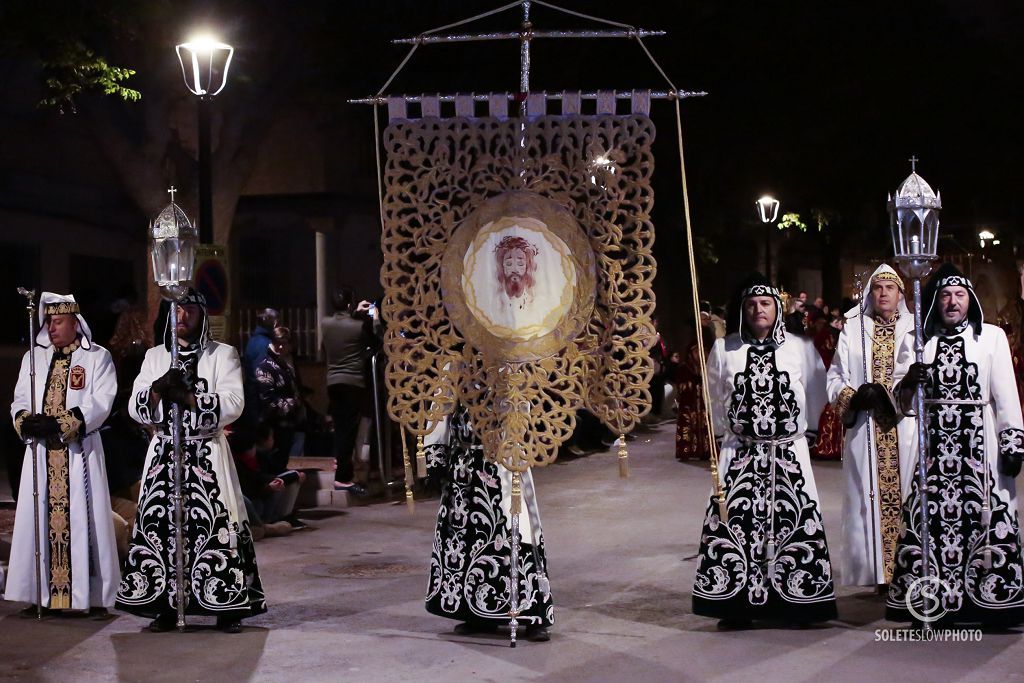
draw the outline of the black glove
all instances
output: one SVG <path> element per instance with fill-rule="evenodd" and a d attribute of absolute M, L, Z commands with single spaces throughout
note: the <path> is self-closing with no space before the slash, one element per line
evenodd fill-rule
<path fill-rule="evenodd" d="M 22 436 L 26 438 L 32 438 L 43 440 L 59 435 L 61 430 L 58 422 L 54 417 L 40 414 L 26 416 L 22 422 L 21 429 Z"/>
<path fill-rule="evenodd" d="M 1000 452 L 998 459 L 998 468 L 1000 473 L 1011 478 L 1016 476 L 1021 472 L 1023 455 Z"/>
<path fill-rule="evenodd" d="M 882 385 L 878 384 L 872 384 L 871 399 L 871 404 L 869 408 L 872 411 L 875 422 L 882 431 L 888 431 L 895 427 L 897 420 L 897 415 L 895 406 L 888 393 Z"/>
<path fill-rule="evenodd" d="M 909 368 L 906 375 L 900 385 L 902 391 L 914 392 L 919 385 L 929 385 L 931 380 L 929 370 L 929 366 L 923 363 L 914 362 Z"/>
<path fill-rule="evenodd" d="M 874 401 L 872 388 L 873 384 L 868 383 L 860 386 L 850 400 L 849 406 L 849 410 L 854 411 L 863 411 L 871 409 Z"/>
<path fill-rule="evenodd" d="M 173 404 L 182 405 L 188 403 L 192 393 L 190 388 L 185 381 L 183 371 L 178 368 L 173 368 L 155 381 L 151 387 L 152 391 L 156 393 L 163 399 Z"/>

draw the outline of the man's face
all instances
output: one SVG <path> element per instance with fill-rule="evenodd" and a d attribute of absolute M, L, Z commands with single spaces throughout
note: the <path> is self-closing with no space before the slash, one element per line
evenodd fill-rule
<path fill-rule="evenodd" d="M 800 292 L 798 296 L 798 299 L 803 302 L 807 301 L 808 296 L 806 292 Z"/>
<path fill-rule="evenodd" d="M 177 307 L 177 314 L 178 318 L 176 331 L 178 338 L 190 343 L 195 342 L 199 334 L 202 315 L 201 307 L 196 304 L 179 304 Z"/>
<path fill-rule="evenodd" d="M 948 286 L 940 290 L 935 304 L 939 309 L 944 325 L 948 328 L 952 328 L 961 323 L 967 315 L 970 300 L 968 290 L 961 286 Z"/>
<path fill-rule="evenodd" d="M 77 335 L 77 320 L 75 316 L 71 314 L 59 314 L 49 316 L 47 327 L 50 340 L 53 345 L 58 348 L 64 347 L 73 343 Z"/>
<path fill-rule="evenodd" d="M 776 312 L 775 299 L 769 296 L 755 296 L 744 299 L 743 308 L 745 323 L 757 338 L 764 339 L 770 333 L 775 322 Z"/>
<path fill-rule="evenodd" d="M 814 301 L 814 306 L 823 311 L 825 306 L 823 297 L 817 297 Z"/>
<path fill-rule="evenodd" d="M 887 318 L 891 317 L 896 310 L 900 297 L 899 287 L 895 282 L 887 280 L 881 280 L 873 283 L 871 287 L 872 304 L 875 312 Z"/>

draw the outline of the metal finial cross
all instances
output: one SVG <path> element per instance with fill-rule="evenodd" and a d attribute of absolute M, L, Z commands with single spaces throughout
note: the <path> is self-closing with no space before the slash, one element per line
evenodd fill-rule
<path fill-rule="evenodd" d="M 909 160 L 912 165 L 912 172 L 916 172 L 916 163 L 919 161 L 915 154 Z"/>
<path fill-rule="evenodd" d="M 174 201 L 174 195 L 177 191 L 175 187 L 172 185 L 167 192 L 170 194 L 172 204 Z"/>

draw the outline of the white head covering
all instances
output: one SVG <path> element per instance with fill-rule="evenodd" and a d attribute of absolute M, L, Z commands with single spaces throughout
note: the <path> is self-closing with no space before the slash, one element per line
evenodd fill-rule
<path fill-rule="evenodd" d="M 900 296 L 897 306 L 897 311 L 900 317 L 909 316 L 910 312 L 906 302 L 904 284 L 897 272 L 887 264 L 882 264 L 874 271 L 861 292 L 861 304 L 848 311 L 845 317 L 849 319 L 860 315 L 860 306 L 864 306 L 864 316 L 873 319 L 875 314 L 871 289 L 874 283 L 879 280 L 895 281 L 900 291 Z"/>
<path fill-rule="evenodd" d="M 39 330 L 36 337 L 36 344 L 45 348 L 52 345 L 46 325 L 46 319 L 49 315 L 66 314 L 74 314 L 77 320 L 77 331 L 82 348 L 87 350 L 91 348 L 91 330 L 81 314 L 80 309 L 73 295 L 61 295 L 50 292 L 43 292 L 40 297 L 38 308 L 38 316 Z"/>

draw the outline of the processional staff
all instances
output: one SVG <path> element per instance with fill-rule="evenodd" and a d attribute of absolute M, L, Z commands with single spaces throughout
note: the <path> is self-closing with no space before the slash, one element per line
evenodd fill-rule
<path fill-rule="evenodd" d="M 152 260 L 155 284 L 160 288 L 162 296 L 170 302 L 169 313 L 169 329 L 171 349 L 171 369 L 179 368 L 179 342 L 177 334 L 177 303 L 185 293 L 192 279 L 195 259 L 195 246 L 198 240 L 198 232 L 181 209 L 174 201 L 175 187 L 168 189 L 172 201 L 151 224 L 152 248 Z M 184 534 L 183 530 L 185 498 L 182 494 L 184 467 L 181 445 L 182 419 L 180 406 L 176 403 L 171 405 L 173 466 L 173 521 L 175 529 L 175 592 L 177 617 L 176 626 L 179 631 L 185 631 L 186 595 L 190 589 L 185 577 Z"/>
<path fill-rule="evenodd" d="M 39 500 L 38 439 L 34 437 L 30 439 L 32 459 L 34 550 L 35 562 L 35 598 L 37 619 L 42 619 L 42 575 L 41 542 Z M 29 325 L 28 350 L 30 374 L 30 415 L 37 414 L 35 350 L 37 332 L 36 323 L 37 305 L 35 299 L 36 292 L 19 286 L 18 293 L 26 299 L 26 308 Z"/>
<path fill-rule="evenodd" d="M 916 172 L 917 157 L 911 157 L 912 172 L 902 184 L 894 197 L 890 195 L 887 204 L 896 261 L 904 272 L 913 279 L 915 351 L 916 363 L 924 363 L 924 332 L 922 323 L 921 280 L 930 274 L 933 262 L 937 260 L 939 213 L 941 209 L 941 193 L 935 193 Z M 916 388 L 914 406 L 916 414 L 918 455 L 917 472 L 920 501 L 919 517 L 921 546 L 921 578 L 922 592 L 935 589 L 931 577 L 931 557 L 927 492 L 927 469 L 928 447 L 924 386 L 919 383 Z M 924 629 L 929 629 L 931 624 L 924 622 Z M 934 597 L 926 594 L 926 598 Z"/>

